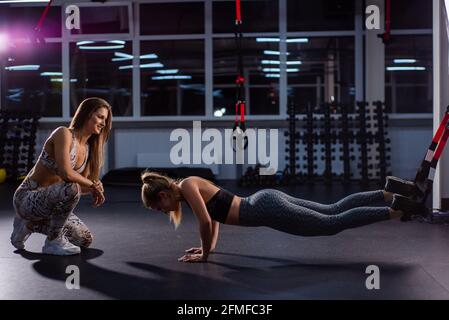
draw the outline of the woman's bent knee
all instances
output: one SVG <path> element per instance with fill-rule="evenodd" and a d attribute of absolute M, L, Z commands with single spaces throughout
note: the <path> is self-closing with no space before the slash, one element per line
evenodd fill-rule
<path fill-rule="evenodd" d="M 79 199 L 81 194 L 81 189 L 79 185 L 79 184 L 72 182 L 67 182 L 69 183 L 64 183 L 64 187 L 66 195 L 70 197 Z"/>

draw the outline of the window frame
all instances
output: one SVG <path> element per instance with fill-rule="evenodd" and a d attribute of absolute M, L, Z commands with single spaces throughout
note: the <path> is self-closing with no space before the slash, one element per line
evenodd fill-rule
<path fill-rule="evenodd" d="M 132 87 L 133 103 L 133 111 L 132 116 L 122 117 L 118 116 L 113 120 L 118 122 L 185 121 L 199 120 L 210 121 L 222 121 L 226 122 L 234 120 L 234 115 L 228 115 L 218 118 L 213 116 L 213 40 L 217 38 L 234 37 L 233 33 L 213 33 L 212 9 L 213 3 L 209 0 L 138 0 L 123 2 L 117 1 L 101 3 L 97 2 L 77 2 L 60 5 L 62 24 L 61 38 L 46 38 L 46 42 L 61 43 L 62 49 L 62 69 L 63 75 L 62 94 L 63 98 L 62 105 L 62 117 L 46 117 L 41 119 L 42 122 L 53 123 L 70 121 L 70 85 L 69 81 L 70 57 L 69 47 L 72 42 L 87 40 L 105 41 L 110 40 L 132 41 L 133 63 Z M 201 116 L 178 115 L 174 116 L 141 116 L 139 58 L 141 41 L 162 40 L 186 40 L 203 39 L 205 52 L 205 115 Z M 140 35 L 140 8 L 141 4 L 172 3 L 188 3 L 191 2 L 204 2 L 204 34 L 152 35 Z M 65 7 L 72 4 L 82 7 L 95 7 L 128 6 L 129 33 L 111 34 L 103 34 L 73 35 L 65 27 L 66 14 Z M 363 43 L 367 31 L 363 30 L 364 22 L 364 13 L 360 14 L 355 10 L 355 30 L 296 32 L 287 32 L 287 0 L 278 0 L 279 8 L 279 33 L 243 33 L 244 37 L 256 37 L 261 36 L 265 37 L 276 36 L 282 40 L 291 37 L 326 37 L 349 36 L 354 37 L 355 47 L 355 72 L 356 92 L 363 92 L 364 80 L 360 81 L 360 72 L 363 76 L 363 49 L 360 53 L 360 42 Z M 287 78 L 281 67 L 281 77 L 279 83 L 279 115 L 247 115 L 246 120 L 268 121 L 273 120 L 285 120 L 286 116 L 287 96 Z M 391 31 L 391 35 L 429 35 L 433 34 L 433 29 L 401 29 Z M 432 119 L 432 113 L 415 114 L 411 113 L 402 113 L 400 114 L 390 114 L 390 119 Z M 281 53 L 286 51 L 286 43 L 281 41 L 279 48 Z M 20 4 L 20 6 L 30 7 L 34 4 Z M 361 53 L 362 59 L 358 57 Z M 381 84 L 385 87 L 385 83 Z"/>

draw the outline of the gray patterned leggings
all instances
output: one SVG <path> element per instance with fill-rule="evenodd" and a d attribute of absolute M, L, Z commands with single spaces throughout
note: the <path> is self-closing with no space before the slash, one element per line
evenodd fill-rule
<path fill-rule="evenodd" d="M 389 207 L 380 207 L 368 206 L 379 202 L 384 201 L 383 190 L 356 193 L 345 198 L 336 203 L 327 205 L 301 199 L 293 197 L 278 190 L 270 189 L 264 189 L 246 198 L 242 198 L 239 214 L 239 224 L 243 226 L 266 226 L 277 230 L 296 235 L 305 236 L 319 236 L 334 235 L 346 229 L 353 228 L 389 219 Z"/>
<path fill-rule="evenodd" d="M 28 226 L 32 231 L 47 235 L 50 239 L 54 239 L 63 232 L 70 242 L 78 246 L 88 247 L 92 241 L 92 234 L 86 226 L 73 212 L 80 199 L 80 187 L 75 183 L 71 183 L 63 182 L 54 184 L 47 187 L 40 187 L 33 179 L 26 178 L 16 191 L 13 198 L 14 207 L 17 215 L 25 220 L 29 221 Z"/>

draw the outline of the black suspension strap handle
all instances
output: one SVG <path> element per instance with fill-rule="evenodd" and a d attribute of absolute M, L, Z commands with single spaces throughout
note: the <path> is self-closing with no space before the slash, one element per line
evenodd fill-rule
<path fill-rule="evenodd" d="M 448 107 L 441 123 L 435 134 L 423 160 L 415 178 L 415 182 L 425 182 L 430 173 L 430 170 L 432 166 L 432 161 L 434 164 L 435 157 L 438 153 L 436 151 L 439 145 L 442 138 L 447 130 L 449 121 L 449 107 Z M 438 154 L 438 160 L 441 154 Z"/>
<path fill-rule="evenodd" d="M 449 107 L 448 107 L 442 121 L 433 138 L 419 169 L 418 170 L 414 181 L 409 181 L 394 177 L 387 177 L 387 180 L 385 190 L 407 196 L 412 198 L 412 199 L 421 203 L 425 203 L 431 191 L 437 165 L 449 137 Z"/>
<path fill-rule="evenodd" d="M 435 136 L 438 141 L 433 157 L 430 162 L 425 184 L 424 195 L 422 202 L 424 203 L 427 199 L 427 198 L 431 191 L 436 171 L 436 167 L 444 149 L 446 144 L 449 137 L 449 114 L 448 110 L 447 110 L 443 120 L 441 123 L 436 135 Z M 415 178 L 415 182 L 419 187 L 419 181 Z M 431 147 L 435 146 L 434 145 L 434 141 L 432 141 Z"/>

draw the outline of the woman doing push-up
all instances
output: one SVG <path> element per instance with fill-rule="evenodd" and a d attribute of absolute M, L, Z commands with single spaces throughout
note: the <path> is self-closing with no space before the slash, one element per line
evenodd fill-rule
<path fill-rule="evenodd" d="M 145 207 L 169 214 L 176 227 L 180 224 L 182 215 L 181 208 L 181 201 L 186 201 L 193 211 L 198 221 L 202 246 L 198 248 L 191 248 L 178 260 L 185 262 L 206 262 L 209 255 L 215 249 L 218 237 L 219 223 L 252 227 L 265 226 L 294 235 L 305 236 L 327 236 L 334 235 L 344 230 L 404 216 L 413 213 L 406 211 L 414 209 L 398 206 L 373 206 L 381 201 L 387 204 L 394 202 L 394 194 L 381 190 L 355 193 L 333 204 L 322 204 L 293 197 L 278 190 L 270 189 L 261 190 L 247 197 L 239 197 L 205 179 L 193 176 L 180 180 L 175 180 L 154 172 L 144 172 L 141 177 L 142 181 L 141 197 Z"/>

